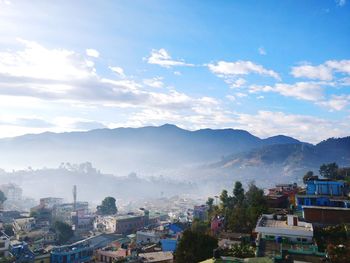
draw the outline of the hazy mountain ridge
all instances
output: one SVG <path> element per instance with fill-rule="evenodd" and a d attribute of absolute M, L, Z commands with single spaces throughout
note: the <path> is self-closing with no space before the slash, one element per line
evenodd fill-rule
<path fill-rule="evenodd" d="M 336 162 L 341 166 L 350 166 L 350 137 L 345 137 L 343 138 L 330 138 L 315 145 L 303 143 L 295 144 L 280 144 L 264 146 L 250 151 L 231 155 L 217 163 L 213 164 L 214 167 L 226 169 L 231 169 L 235 170 L 245 168 L 251 168 L 258 167 L 266 169 L 270 167 L 279 167 L 281 171 L 281 175 L 286 175 L 301 176 L 306 170 L 313 170 L 317 172 L 320 165 L 324 163 Z"/>
<path fill-rule="evenodd" d="M 0 139 L 0 167 L 8 170 L 16 169 L 12 172 L 0 171 L 1 182 L 15 182 L 22 186 L 27 194 L 34 197 L 45 195 L 70 196 L 72 184 L 78 185 L 82 199 L 97 200 L 108 194 L 119 197 L 130 198 L 159 197 L 162 190 L 168 195 L 184 193 L 215 194 L 223 188 L 231 187 L 233 181 L 240 180 L 244 183 L 255 179 L 262 186 L 269 186 L 278 182 L 298 181 L 307 170 L 317 171 L 321 163 L 336 162 L 342 166 L 350 166 L 350 137 L 329 139 L 314 145 L 302 142 L 290 137 L 281 135 L 261 139 L 243 130 L 224 129 L 220 130 L 207 129 L 188 131 L 169 124 L 158 127 L 102 129 L 85 132 L 57 133 L 47 133 Z M 132 172 L 136 172 L 138 176 L 127 176 Z M 58 168 L 44 168 L 47 167 L 56 167 L 61 163 L 65 163 Z M 93 168 L 86 160 L 102 171 Z"/>
<path fill-rule="evenodd" d="M 299 141 L 287 136 L 276 136 L 265 139 L 261 139 L 244 130 L 223 129 L 219 130 L 207 129 L 192 131 L 181 129 L 174 125 L 167 124 L 159 127 L 103 129 L 92 130 L 87 132 L 53 133 L 46 133 L 34 135 L 28 135 L 0 140 L 0 167 L 8 169 L 24 168 L 29 166 L 38 167 L 55 167 L 62 162 L 81 163 L 89 161 L 104 171 L 119 175 L 124 175 L 134 171 L 143 174 L 162 173 L 168 170 L 178 169 L 179 165 L 183 167 L 212 162 L 216 161 L 227 155 L 244 152 L 262 146 L 283 143 L 300 143 Z"/>

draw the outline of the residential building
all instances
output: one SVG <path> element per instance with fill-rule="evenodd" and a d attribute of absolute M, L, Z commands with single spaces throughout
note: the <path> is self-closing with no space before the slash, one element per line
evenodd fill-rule
<path fill-rule="evenodd" d="M 178 240 L 177 238 L 165 238 L 160 240 L 162 251 L 168 251 L 175 252 L 177 246 Z"/>
<path fill-rule="evenodd" d="M 136 242 L 141 244 L 158 243 L 160 240 L 160 233 L 155 231 L 147 231 L 143 230 L 141 231 L 137 231 L 136 234 Z"/>
<path fill-rule="evenodd" d="M 193 213 L 193 219 L 197 219 L 201 221 L 207 221 L 208 219 L 208 205 L 197 205 L 199 206 L 194 206 Z"/>
<path fill-rule="evenodd" d="M 51 197 L 47 197 L 45 198 L 41 198 L 40 201 L 40 205 L 46 208 L 52 209 L 53 208 L 55 207 L 53 206 L 57 206 L 63 204 L 63 198 Z"/>
<path fill-rule="evenodd" d="M 105 232 L 110 233 L 129 234 L 141 229 L 148 225 L 148 213 L 143 214 L 145 215 L 135 214 L 118 215 L 110 216 L 100 216 L 95 219 L 94 226 L 95 229 Z"/>
<path fill-rule="evenodd" d="M 22 190 L 18 185 L 11 183 L 7 184 L 0 185 L 0 189 L 5 195 L 7 199 L 7 201 L 18 201 L 22 200 Z"/>
<path fill-rule="evenodd" d="M 267 215 L 265 214 L 260 217 L 257 223 L 255 230 L 261 238 L 270 239 L 282 239 L 286 241 L 291 242 L 312 243 L 313 237 L 313 228 L 312 224 L 304 222 L 299 221 L 297 216 L 293 215 L 287 215 L 287 220 L 275 219 L 273 215 Z"/>
<path fill-rule="evenodd" d="M 305 221 L 310 223 L 324 225 L 338 224 L 349 223 L 350 221 L 350 208 L 335 207 L 319 206 L 303 206 L 303 217 Z"/>
<path fill-rule="evenodd" d="M 211 221 L 211 231 L 213 235 L 216 235 L 223 229 L 224 225 L 224 217 L 215 216 Z"/>
<path fill-rule="evenodd" d="M 346 195 L 348 189 L 343 181 L 334 181 L 327 179 L 318 179 L 318 177 L 315 177 L 306 182 L 306 193 L 302 195 L 296 195 L 296 202 L 298 210 L 302 210 L 304 206 L 320 206 L 335 207 L 350 208 L 350 201 Z"/>
<path fill-rule="evenodd" d="M 168 263 L 172 263 L 173 261 L 173 254 L 170 252 L 165 252 L 161 251 L 163 252 L 158 252 L 140 253 L 139 256 L 141 262 L 148 263 Z"/>
<path fill-rule="evenodd" d="M 345 183 L 341 181 L 334 181 L 327 179 L 320 179 L 316 179 L 310 180 L 306 182 L 306 194 L 309 195 L 318 195 L 339 196 L 344 196 L 346 187 L 345 188 Z"/>
<path fill-rule="evenodd" d="M 89 241 L 90 240 L 84 240 L 70 245 L 54 247 L 51 251 L 51 263 L 80 263 L 89 262 L 92 260 L 93 254 L 93 247 Z"/>
<path fill-rule="evenodd" d="M 113 262 L 116 260 L 124 259 L 125 258 L 130 256 L 132 254 L 131 253 L 130 249 L 118 248 L 117 250 L 107 249 L 99 249 L 95 251 L 94 257 L 97 263 L 108 263 Z"/>
<path fill-rule="evenodd" d="M 22 218 L 14 219 L 13 224 L 13 230 L 15 234 L 22 232 L 26 233 L 29 232 L 34 229 L 36 222 L 34 217 L 29 217 L 25 218 Z"/>
<path fill-rule="evenodd" d="M 15 257 L 15 262 L 18 263 L 34 263 L 35 258 L 35 254 L 30 250 L 27 243 L 25 242 L 15 241 L 11 241 L 10 246 L 10 250 L 11 254 Z"/>
<path fill-rule="evenodd" d="M 4 232 L 0 231 L 0 258 L 3 257 L 8 257 L 9 255 L 10 238 Z"/>

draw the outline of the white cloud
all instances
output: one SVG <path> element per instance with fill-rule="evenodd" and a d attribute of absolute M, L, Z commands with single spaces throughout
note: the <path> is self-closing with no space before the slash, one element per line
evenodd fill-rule
<path fill-rule="evenodd" d="M 109 69 L 113 71 L 115 73 L 122 78 L 125 78 L 126 77 L 123 69 L 124 68 L 118 67 L 114 66 L 116 67 L 109 67 Z"/>
<path fill-rule="evenodd" d="M 277 83 L 273 86 L 266 85 L 266 86 L 253 85 L 249 87 L 249 93 L 268 92 L 275 92 L 288 97 L 292 97 L 303 100 L 312 101 L 318 101 L 324 98 L 323 90 L 320 84 L 313 82 L 298 82 L 294 84 Z"/>
<path fill-rule="evenodd" d="M 226 78 L 225 81 L 230 87 L 231 88 L 235 89 L 236 88 L 240 88 L 244 85 L 246 84 L 246 80 L 244 78 L 240 78 L 236 79 Z"/>
<path fill-rule="evenodd" d="M 236 101 L 236 97 L 232 95 L 226 95 L 226 98 L 231 101 L 233 102 Z"/>
<path fill-rule="evenodd" d="M 165 85 L 164 84 L 162 80 L 164 78 L 160 77 L 155 77 L 150 79 L 145 79 L 144 78 L 143 83 L 146 85 L 150 87 L 157 88 L 161 88 Z"/>
<path fill-rule="evenodd" d="M 170 55 L 165 49 L 162 48 L 158 50 L 153 49 L 151 52 L 151 55 L 147 58 L 147 62 L 150 64 L 155 64 L 164 67 L 169 68 L 175 66 L 193 66 L 193 64 L 186 63 L 185 61 L 181 60 L 174 60 Z"/>
<path fill-rule="evenodd" d="M 289 114 L 281 112 L 259 111 L 258 113 L 254 114 L 237 113 L 236 126 L 234 127 L 247 130 L 258 136 L 263 138 L 279 134 L 288 135 L 303 141 L 314 143 L 320 142 L 322 140 L 332 137 L 343 137 L 348 135 L 348 131 L 350 128 L 350 122 L 346 120 L 327 120 L 313 116 Z"/>
<path fill-rule="evenodd" d="M 240 98 L 246 97 L 249 96 L 245 93 L 238 92 L 234 94 L 236 95 L 236 96 Z"/>
<path fill-rule="evenodd" d="M 72 51 L 61 49 L 52 49 L 50 50 L 42 46 L 35 42 L 18 39 L 19 42 L 24 45 L 25 49 L 20 51 L 8 52 L 0 52 L 0 74 L 1 74 L 11 77 L 25 77 L 38 79 L 55 80 L 73 80 L 84 79 L 95 75 L 95 70 L 88 61 L 84 59 L 78 54 Z"/>
<path fill-rule="evenodd" d="M 97 58 L 98 58 L 100 54 L 99 53 L 97 50 L 93 49 L 86 49 L 86 55 L 90 57 Z"/>
<path fill-rule="evenodd" d="M 262 47 L 259 47 L 258 50 L 259 54 L 262 55 L 266 55 L 267 54 L 266 50 Z"/>
<path fill-rule="evenodd" d="M 215 64 L 208 64 L 208 68 L 216 75 L 225 77 L 226 76 L 234 76 L 247 75 L 253 73 L 272 77 L 278 80 L 280 80 L 280 76 L 275 71 L 266 69 L 262 66 L 254 63 L 250 61 L 243 61 L 239 60 L 239 61 L 232 62 L 220 61 Z"/>
<path fill-rule="evenodd" d="M 319 105 L 324 106 L 328 108 L 332 111 L 334 110 L 337 111 L 343 110 L 345 108 L 349 105 L 350 105 L 350 95 L 332 95 L 330 99 L 328 100 L 319 102 Z"/>
<path fill-rule="evenodd" d="M 337 5 L 342 7 L 343 6 L 346 4 L 346 0 L 335 0 L 335 1 Z"/>
<path fill-rule="evenodd" d="M 333 79 L 332 70 L 332 69 L 324 65 L 315 66 L 307 65 L 304 65 L 300 66 L 292 67 L 292 69 L 291 73 L 294 77 L 298 78 L 305 77 L 303 78 L 316 79 L 328 81 Z"/>
<path fill-rule="evenodd" d="M 299 78 L 303 78 L 316 79 L 325 81 L 329 81 L 333 79 L 334 77 L 334 72 L 337 72 L 346 74 L 350 74 L 350 60 L 329 60 L 324 63 L 317 66 L 315 66 L 307 64 L 299 66 L 292 67 L 291 73 L 294 77 Z"/>

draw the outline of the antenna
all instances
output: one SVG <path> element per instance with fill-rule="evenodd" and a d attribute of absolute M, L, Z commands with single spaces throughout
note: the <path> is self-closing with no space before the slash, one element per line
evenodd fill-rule
<path fill-rule="evenodd" d="M 76 211 L 76 207 L 77 195 L 77 187 L 75 184 L 73 187 L 73 207 L 74 211 Z"/>

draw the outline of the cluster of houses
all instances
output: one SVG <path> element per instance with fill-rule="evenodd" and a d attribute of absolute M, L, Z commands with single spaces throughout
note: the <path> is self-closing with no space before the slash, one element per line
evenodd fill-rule
<path fill-rule="evenodd" d="M 261 215 L 256 224 L 255 229 L 248 238 L 249 242 L 254 242 L 256 259 L 260 257 L 265 262 L 325 262 L 327 259 L 327 253 L 319 251 L 315 238 L 314 228 L 350 223 L 350 208 L 349 189 L 346 183 L 342 181 L 336 181 L 328 179 L 320 179 L 316 175 L 305 182 L 305 188 L 298 187 L 296 184 L 279 184 L 267 191 L 266 197 L 269 209 L 273 213 Z M 219 238 L 219 247 L 226 248 L 238 243 L 242 245 L 243 239 L 236 239 L 246 235 L 238 233 L 225 233 L 217 217 L 214 217 L 211 222 L 211 229 Z M 215 257 L 204 262 L 241 262 L 234 258 L 224 257 L 219 255 Z M 293 259 L 292 261 L 287 261 L 286 258 Z"/>
<path fill-rule="evenodd" d="M 90 210 L 87 202 L 74 201 L 73 203 L 65 203 L 62 198 L 49 197 L 41 198 L 39 204 L 31 208 L 29 213 L 24 213 L 0 210 L 0 258 L 8 258 L 9 262 L 67 263 L 92 262 L 103 262 L 108 263 L 121 261 L 136 262 L 173 262 L 173 254 L 185 225 L 176 218 L 177 223 L 172 223 L 171 217 L 167 213 L 154 212 L 144 209 L 124 214 L 106 215 L 98 215 Z M 62 245 L 58 245 L 58 237 L 53 225 L 57 220 L 69 225 L 74 233 L 73 237 Z M 10 226 L 12 234 L 6 234 L 6 227 Z"/>
<path fill-rule="evenodd" d="M 324 252 L 320 252 L 314 239 L 314 227 L 350 223 L 350 202 L 348 194 L 349 190 L 344 182 L 312 177 L 305 183 L 306 187 L 302 188 L 294 184 L 279 184 L 267 191 L 266 195 L 268 206 L 273 213 L 260 215 L 253 233 L 235 233 L 224 230 L 225 218 L 216 216 L 208 218 L 208 205 L 196 205 L 191 209 L 187 209 L 175 217 L 170 213 L 155 213 L 145 209 L 124 214 L 106 215 L 97 215 L 90 210 L 87 202 L 64 203 L 62 198 L 49 197 L 40 199 L 39 204 L 31 208 L 29 215 L 13 211 L 0 211 L 0 258 L 11 258 L 17 262 L 60 263 L 103 262 L 107 263 L 118 262 L 174 262 L 174 252 L 184 230 L 189 227 L 192 220 L 209 221 L 211 234 L 218 237 L 220 248 L 229 248 L 236 244 L 254 244 L 256 257 L 272 258 L 277 262 L 283 262 L 284 258 L 288 255 L 305 262 L 316 262 L 312 258 L 321 259 L 326 256 Z M 53 223 L 57 220 L 68 224 L 74 232 L 74 237 L 63 245 L 57 245 L 57 234 L 53 228 Z M 221 262 L 222 258 L 219 254 L 215 254 L 217 258 L 213 258 L 211 262 Z M 12 235 L 6 234 L 6 226 L 11 225 Z M 224 262 L 237 262 L 230 259 L 226 257 Z"/>

